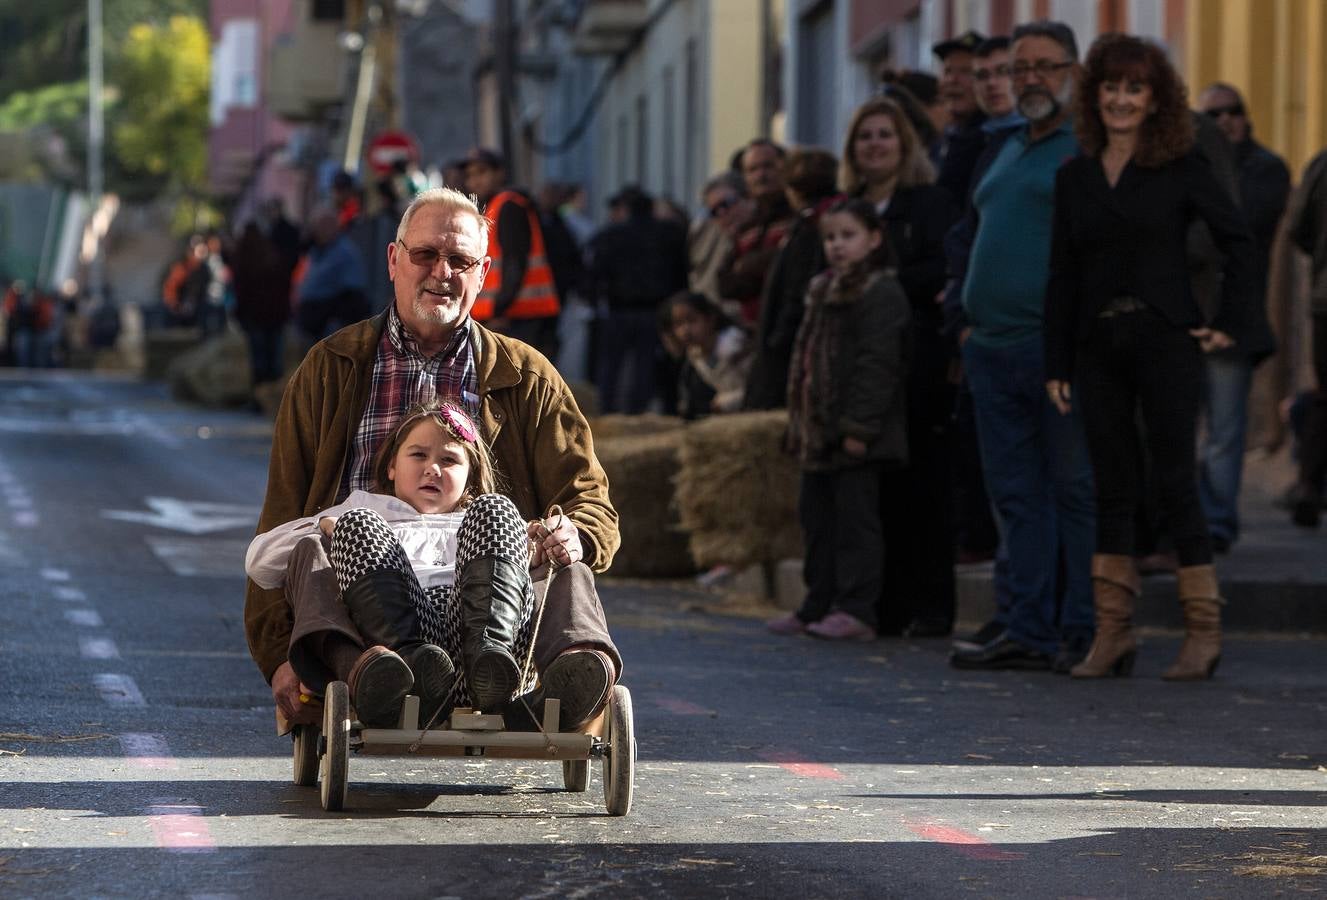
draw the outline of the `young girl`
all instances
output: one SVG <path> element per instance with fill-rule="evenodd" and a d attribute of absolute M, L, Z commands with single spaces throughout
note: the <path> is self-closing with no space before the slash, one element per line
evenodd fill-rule
<path fill-rule="evenodd" d="M 910 304 L 892 274 L 884 268 L 889 256 L 881 223 L 871 202 L 858 198 L 839 202 L 827 210 L 820 221 L 825 253 L 831 269 L 816 276 L 808 287 L 806 311 L 795 342 L 789 377 L 789 448 L 800 460 L 802 471 L 798 508 L 805 539 L 804 577 L 808 590 L 800 610 L 767 623 L 778 634 L 808 634 L 832 640 L 873 640 L 876 636 L 877 604 L 883 581 L 882 526 L 879 499 L 882 470 L 906 462 L 907 450 L 904 388 Z"/>
<path fill-rule="evenodd" d="M 683 357 L 678 376 L 678 411 L 682 418 L 690 420 L 716 413 L 737 411 L 741 406 L 751 359 L 747 334 L 743 329 L 728 322 L 719 308 L 703 294 L 682 291 L 667 300 L 673 337 L 682 348 Z"/>
<path fill-rule="evenodd" d="M 246 557 L 246 572 L 260 587 L 273 588 L 284 584 L 295 616 L 288 660 L 310 693 L 322 693 L 329 680 L 346 680 L 360 721 L 372 727 L 394 727 L 403 697 L 414 687 L 421 700 L 421 721 L 431 723 L 455 702 L 496 711 L 521 688 L 522 664 L 531 640 L 533 599 L 528 568 L 527 528 L 510 499 L 494 492 L 496 478 L 490 453 L 471 418 L 457 405 L 435 402 L 412 408 L 377 454 L 373 470 L 379 494 L 354 490 L 346 501 L 314 516 L 287 523 L 253 539 Z"/>

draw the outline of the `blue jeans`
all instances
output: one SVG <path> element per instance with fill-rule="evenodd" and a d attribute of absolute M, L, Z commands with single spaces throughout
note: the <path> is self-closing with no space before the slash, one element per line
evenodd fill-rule
<path fill-rule="evenodd" d="M 1246 358 L 1213 354 L 1206 357 L 1206 433 L 1200 453 L 1199 494 L 1210 535 L 1233 544 L 1239 534 L 1238 504 L 1248 420 L 1247 405 L 1253 370 Z"/>
<path fill-rule="evenodd" d="M 996 570 L 997 594 L 1009 597 L 1007 636 L 1024 645 L 1053 655 L 1062 638 L 1090 637 L 1094 629 L 1090 562 L 1095 543 L 1095 500 L 1091 466 L 1078 411 L 1062 417 L 1049 402 L 1046 390 L 1041 336 L 1011 346 L 989 347 L 970 339 L 963 345 L 963 362 L 973 397 L 986 488 L 998 511 L 1007 563 Z M 1063 603 L 1057 614 L 1057 577 L 1063 562 Z"/>

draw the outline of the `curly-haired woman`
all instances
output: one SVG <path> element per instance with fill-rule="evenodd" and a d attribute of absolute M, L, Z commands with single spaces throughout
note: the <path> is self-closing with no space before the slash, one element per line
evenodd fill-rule
<path fill-rule="evenodd" d="M 1084 154 L 1066 164 L 1057 175 L 1050 279 L 1046 296 L 1045 332 L 1048 393 L 1061 413 L 1081 402 L 1096 482 L 1098 535 L 1093 567 L 1097 635 L 1086 659 L 1070 672 L 1078 678 L 1130 673 L 1135 652 L 1131 618 L 1140 583 L 1133 563 L 1139 431 L 1134 416 L 1141 411 L 1145 445 L 1154 469 L 1158 504 L 1179 557 L 1178 586 L 1187 632 L 1178 659 L 1162 676 L 1171 680 L 1203 679 L 1213 674 L 1220 657 L 1220 601 L 1208 532 L 1196 487 L 1195 432 L 1204 374 L 1202 353 L 1230 346 L 1253 296 L 1252 241 L 1241 216 L 1204 163 L 1192 153 L 1193 129 L 1183 84 L 1159 47 L 1136 37 L 1112 34 L 1100 37 L 1090 50 L 1079 89 L 1077 131 Z M 1195 216 L 1206 222 L 1226 260 L 1222 302 L 1209 321 L 1190 293 L 1186 251 L 1187 224 Z"/>

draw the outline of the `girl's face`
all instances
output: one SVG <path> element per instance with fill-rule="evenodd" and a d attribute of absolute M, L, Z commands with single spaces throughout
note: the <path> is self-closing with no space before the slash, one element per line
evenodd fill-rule
<path fill-rule="evenodd" d="M 387 470 L 388 477 L 394 483 L 394 495 L 422 513 L 442 513 L 454 511 L 459 504 L 468 482 L 470 471 L 469 457 L 463 445 L 434 421 L 427 418 L 414 425 L 402 441 Z"/>
<path fill-rule="evenodd" d="M 1141 80 L 1123 79 L 1115 81 L 1103 81 L 1098 88 L 1098 104 L 1103 124 L 1107 131 L 1121 133 L 1136 132 L 1152 113 L 1153 93 L 1151 86 Z"/>
<path fill-rule="evenodd" d="M 866 259 L 881 245 L 882 233 L 868 229 L 856 216 L 845 211 L 823 215 L 821 222 L 822 237 L 827 260 L 835 270 L 841 272 Z"/>
<path fill-rule="evenodd" d="M 853 136 L 852 152 L 854 165 L 858 173 L 865 181 L 870 182 L 887 179 L 896 175 L 901 164 L 902 152 L 901 141 L 891 116 L 884 114 L 866 116 L 859 124 Z"/>
<path fill-rule="evenodd" d="M 672 328 L 675 338 L 686 348 L 699 347 L 707 350 L 715 336 L 715 323 L 712 318 L 694 309 L 687 303 L 675 303 L 672 308 Z"/>

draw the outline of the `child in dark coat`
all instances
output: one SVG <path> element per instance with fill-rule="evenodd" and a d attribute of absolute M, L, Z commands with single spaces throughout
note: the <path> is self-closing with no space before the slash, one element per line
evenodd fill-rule
<path fill-rule="evenodd" d="M 851 198 L 832 207 L 822 217 L 821 228 L 829 270 L 815 277 L 808 288 L 806 312 L 796 339 L 789 376 L 789 450 L 798 457 L 802 471 L 798 511 L 804 533 L 806 597 L 798 611 L 767 623 L 778 634 L 807 634 L 831 640 L 873 640 L 876 636 L 876 609 L 883 582 L 882 527 L 879 500 L 882 471 L 907 461 L 905 378 L 910 304 L 887 265 L 888 250 L 882 224 L 869 201 Z"/>

